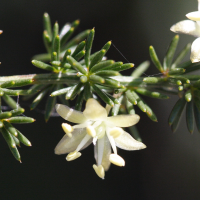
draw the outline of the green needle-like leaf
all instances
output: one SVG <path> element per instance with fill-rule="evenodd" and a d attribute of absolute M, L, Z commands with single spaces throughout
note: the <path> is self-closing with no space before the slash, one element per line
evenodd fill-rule
<path fill-rule="evenodd" d="M 104 102 L 112 107 L 114 106 L 114 102 L 100 89 L 95 85 L 92 86 L 97 95 L 101 98 Z"/>
<path fill-rule="evenodd" d="M 89 98 L 93 97 L 92 96 L 91 87 L 89 83 L 87 83 L 89 82 L 85 83 L 84 90 L 84 98 L 86 102 Z"/>
<path fill-rule="evenodd" d="M 105 83 L 105 79 L 99 76 L 95 75 L 91 75 L 89 78 L 91 82 L 92 81 L 93 83 L 97 83 L 101 84 Z"/>
<path fill-rule="evenodd" d="M 125 94 L 126 94 L 127 99 L 134 105 L 138 104 L 137 103 L 137 101 L 135 97 L 130 90 L 127 90 Z"/>
<path fill-rule="evenodd" d="M 159 93 L 160 92 L 153 92 L 148 90 L 144 88 L 137 88 L 135 91 L 140 94 L 154 98 L 163 99 L 168 99 L 169 97 L 167 95 Z"/>
<path fill-rule="evenodd" d="M 63 88 L 55 91 L 51 93 L 50 97 L 51 95 L 52 97 L 60 95 L 65 94 L 68 92 L 71 87 L 66 87 L 68 88 Z"/>
<path fill-rule="evenodd" d="M 47 93 L 49 91 L 50 87 L 51 86 L 48 87 L 39 93 L 37 97 L 35 98 L 30 107 L 31 110 L 35 109 L 36 107 L 39 103 L 40 101 L 41 103 L 41 101 Z"/>
<path fill-rule="evenodd" d="M 46 29 L 48 36 L 49 34 L 50 40 L 52 38 L 52 34 L 51 21 L 49 16 L 48 13 L 44 13 L 43 19 L 44 29 L 45 31 Z"/>
<path fill-rule="evenodd" d="M 8 122 L 4 120 L 3 123 L 5 127 L 9 132 L 10 133 L 15 137 L 17 137 L 18 134 L 15 128 Z"/>
<path fill-rule="evenodd" d="M 183 112 L 186 101 L 183 102 L 185 102 L 183 107 L 180 109 L 179 110 L 177 114 L 174 118 L 172 125 L 171 123 L 171 128 L 172 132 L 175 132 L 177 129 L 181 119 Z"/>
<path fill-rule="evenodd" d="M 107 67 L 111 66 L 114 62 L 113 60 L 105 60 L 107 61 L 102 61 L 99 63 L 95 65 L 90 69 L 90 73 L 94 73 L 102 70 L 107 70 Z"/>
<path fill-rule="evenodd" d="M 119 103 L 115 104 L 114 105 L 111 111 L 111 115 L 114 116 L 118 115 L 122 100 L 123 100 L 124 96 L 122 95 L 118 98 L 117 99 Z"/>
<path fill-rule="evenodd" d="M 43 41 L 46 49 L 48 53 L 52 53 L 51 52 L 52 43 L 50 37 L 47 32 L 46 29 L 43 33 Z"/>
<path fill-rule="evenodd" d="M 37 67 L 39 68 L 53 72 L 55 71 L 55 68 L 50 65 L 47 64 L 43 62 L 35 60 L 32 60 L 32 64 Z"/>
<path fill-rule="evenodd" d="M 159 71 L 162 73 L 164 70 L 160 62 L 154 49 L 153 46 L 150 46 L 149 49 L 150 56 L 152 61 Z"/>
<path fill-rule="evenodd" d="M 168 75 L 176 75 L 183 74 L 185 71 L 185 69 L 181 68 L 173 68 L 175 69 L 171 69 L 168 73 Z"/>
<path fill-rule="evenodd" d="M 106 54 L 106 50 L 104 49 L 103 49 L 97 53 L 91 61 L 89 67 L 89 69 L 92 69 L 92 67 L 100 62 L 105 54 Z"/>
<path fill-rule="evenodd" d="M 14 148 L 16 147 L 15 141 L 14 141 L 12 136 L 7 130 L 5 127 L 3 127 L 0 129 L 0 133 L 1 132 L 9 147 Z"/>
<path fill-rule="evenodd" d="M 101 70 L 103 71 L 99 71 L 94 74 L 96 75 L 106 77 L 115 76 L 119 76 L 120 75 L 119 72 L 111 70 Z"/>
<path fill-rule="evenodd" d="M 190 133 L 192 134 L 194 130 L 194 115 L 193 106 L 193 102 L 191 101 L 187 103 L 186 110 L 186 117 L 187 127 Z"/>
<path fill-rule="evenodd" d="M 20 147 L 20 140 L 19 142 L 18 138 L 14 137 L 16 136 L 11 135 L 16 145 Z"/>
<path fill-rule="evenodd" d="M 192 100 L 192 94 L 190 88 L 185 94 L 185 99 L 188 103 L 189 102 Z"/>
<path fill-rule="evenodd" d="M 172 40 L 170 44 L 164 59 L 163 67 L 165 71 L 168 69 L 170 69 L 173 58 L 178 44 L 179 38 L 179 37 L 177 34 Z"/>
<path fill-rule="evenodd" d="M 141 76 L 149 67 L 150 66 L 150 62 L 149 61 L 145 61 L 142 63 L 137 67 L 135 69 L 132 73 L 131 76 L 135 78 L 137 78 Z"/>
<path fill-rule="evenodd" d="M 60 41 L 62 47 L 69 39 L 74 32 L 74 27 L 71 27 L 68 32 L 65 33 L 67 34 L 63 35 L 62 39 L 61 37 L 61 43 Z"/>
<path fill-rule="evenodd" d="M 48 121 L 53 110 L 55 106 L 56 101 L 56 97 L 48 97 L 45 108 L 45 121 L 47 122 Z"/>
<path fill-rule="evenodd" d="M 84 84 L 80 83 L 76 85 L 71 88 L 67 93 L 65 98 L 68 100 L 68 99 L 73 100 L 77 95 L 80 91 L 83 85 Z"/>
<path fill-rule="evenodd" d="M 59 26 L 57 22 L 54 24 L 53 30 L 52 41 L 52 46 L 51 53 L 55 52 L 54 48 L 54 44 L 56 36 L 59 35 Z M 53 61 L 52 59 L 51 61 Z"/>
<path fill-rule="evenodd" d="M 57 59 L 55 60 L 59 61 L 60 59 L 59 60 L 60 56 L 60 39 L 59 35 L 57 35 L 54 40 L 54 52 L 58 53 L 57 54 Z M 53 60 L 52 59 L 52 61 L 53 61 Z"/>
<path fill-rule="evenodd" d="M 17 129 L 18 136 L 17 137 L 21 143 L 22 143 L 27 146 L 32 146 L 30 141 L 18 130 Z"/>
<path fill-rule="evenodd" d="M 115 65 L 115 67 L 113 63 L 113 67 L 110 67 L 110 70 L 119 71 L 121 71 L 129 69 L 134 67 L 134 64 L 130 63 L 125 63 L 127 64 L 124 64 L 120 66 Z"/>
<path fill-rule="evenodd" d="M 153 84 L 162 83 L 166 81 L 167 79 L 166 78 L 154 77 L 147 77 L 143 79 L 144 82 L 149 84 Z"/>
<path fill-rule="evenodd" d="M 80 51 L 78 54 L 77 53 L 74 57 L 74 58 L 77 62 L 78 61 L 85 55 L 85 50 Z"/>
<path fill-rule="evenodd" d="M 101 48 L 107 51 L 106 52 L 108 51 L 112 43 L 113 42 L 109 41 Z"/>
<path fill-rule="evenodd" d="M 74 51 L 72 55 L 72 57 L 76 56 L 78 53 L 84 49 L 86 43 L 87 42 L 83 41 L 79 43 Z"/>
<path fill-rule="evenodd" d="M 24 109 L 19 107 L 20 108 L 15 109 L 10 111 L 11 114 L 12 112 L 12 117 L 19 115 L 23 113 L 24 113 L 25 110 Z"/>
<path fill-rule="evenodd" d="M 175 60 L 171 66 L 171 70 L 172 69 L 178 66 L 179 64 L 187 54 L 190 50 L 191 46 L 191 44 L 187 44 L 183 49 L 178 55 Z"/>
<path fill-rule="evenodd" d="M 35 119 L 28 117 L 12 117 L 6 120 L 6 121 L 10 123 L 13 123 L 16 124 L 14 123 L 18 124 L 31 123 L 35 121 Z"/>
<path fill-rule="evenodd" d="M 174 122 L 177 117 L 180 117 L 180 115 L 178 114 L 182 113 L 183 110 L 185 106 L 186 102 L 184 97 L 183 97 L 179 99 L 174 106 L 170 114 L 168 121 L 169 125 L 171 126 L 173 122 Z M 179 122 L 174 123 L 176 124 Z"/>
<path fill-rule="evenodd" d="M 2 121 L 0 121 L 0 127 L 1 129 L 4 125 Z"/>
<path fill-rule="evenodd" d="M 127 98 L 126 101 L 126 108 L 129 114 L 133 114 L 131 115 L 135 114 L 135 110 L 133 105 Z"/>
<path fill-rule="evenodd" d="M 75 110 L 77 110 L 81 111 L 82 106 L 84 99 L 84 91 L 82 91 L 78 96 L 77 100 L 76 101 Z"/>
<path fill-rule="evenodd" d="M 79 43 L 87 37 L 90 32 L 90 30 L 86 30 L 82 32 L 76 36 L 71 40 L 67 43 L 67 45 L 62 48 L 62 52 L 63 51 Z"/>
<path fill-rule="evenodd" d="M 80 72 L 85 75 L 87 75 L 87 70 L 78 62 L 72 57 L 71 56 L 67 56 L 67 61 L 68 59 L 69 64 L 71 64 L 71 65 L 76 71 Z"/>
<path fill-rule="evenodd" d="M 200 131 L 200 112 L 196 105 L 194 103 L 194 112 L 196 124 L 198 131 L 199 133 Z"/>
<path fill-rule="evenodd" d="M 85 63 L 87 68 L 89 68 L 90 56 L 91 51 L 94 37 L 95 32 L 94 27 L 90 32 L 87 39 L 85 49 L 86 50 L 85 57 Z"/>
<path fill-rule="evenodd" d="M 113 88 L 124 88 L 124 86 L 120 84 L 120 82 L 110 78 L 106 78 L 104 79 L 105 81 L 106 82 L 102 83 L 102 85 L 107 86 Z"/>
<path fill-rule="evenodd" d="M 146 109 L 146 113 L 149 118 L 153 121 L 156 122 L 158 122 L 157 118 L 155 114 L 151 108 L 146 104 L 145 105 Z"/>
<path fill-rule="evenodd" d="M 8 118 L 12 116 L 12 113 L 10 112 L 4 112 L 0 113 L 0 119 L 4 119 Z"/>
<path fill-rule="evenodd" d="M 4 101 L 12 108 L 15 109 L 19 107 L 20 107 L 11 97 L 5 94 L 2 96 Z"/>
<path fill-rule="evenodd" d="M 13 81 L 6 81 L 0 84 L 1 89 L 2 88 L 7 88 L 11 87 L 15 85 L 15 82 Z"/>

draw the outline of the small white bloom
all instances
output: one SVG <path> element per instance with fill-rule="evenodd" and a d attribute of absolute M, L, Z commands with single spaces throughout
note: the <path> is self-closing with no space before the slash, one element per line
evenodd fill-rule
<path fill-rule="evenodd" d="M 121 157 L 117 155 L 117 150 L 116 146 L 122 149 L 129 150 L 137 150 L 147 148 L 144 144 L 138 141 L 137 141 L 121 128 L 119 127 L 127 127 L 135 125 L 139 121 L 140 117 L 136 114 L 132 115 L 121 115 L 108 117 L 107 110 L 99 104 L 96 100 L 91 98 L 86 103 L 86 107 L 84 111 L 80 112 L 70 108 L 64 105 L 58 104 L 56 105 L 56 109 L 59 115 L 65 119 L 71 122 L 79 124 L 72 127 L 68 124 L 63 124 L 62 126 L 66 134 L 61 140 L 58 144 L 55 149 L 55 154 L 64 154 L 69 153 L 66 158 L 68 162 L 81 156 L 80 150 L 82 150 L 93 142 L 95 150 L 95 157 L 97 165 L 93 165 L 94 170 L 99 177 L 103 179 L 105 175 L 105 171 L 109 170 L 110 162 L 116 165 L 121 166 L 125 166 L 125 161 Z M 114 154 L 111 154 L 111 147 L 112 147 Z"/>
<path fill-rule="evenodd" d="M 198 37 L 193 43 L 191 47 L 191 54 L 190 58 L 192 62 L 192 63 L 199 62 L 200 60 L 200 0 L 198 0 L 198 11 L 192 12 L 187 14 L 186 17 L 190 19 L 191 20 L 184 20 L 177 23 L 170 28 L 170 30 L 176 33 L 181 33 L 191 35 L 195 37 Z"/>

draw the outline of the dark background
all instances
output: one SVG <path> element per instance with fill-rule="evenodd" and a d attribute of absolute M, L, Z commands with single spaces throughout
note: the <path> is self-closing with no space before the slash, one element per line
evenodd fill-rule
<path fill-rule="evenodd" d="M 200 136 L 196 130 L 192 136 L 186 130 L 185 119 L 183 119 L 177 132 L 173 135 L 167 123 L 168 115 L 178 97 L 173 97 L 166 101 L 146 99 L 157 115 L 159 123 L 154 123 L 138 110 L 141 120 L 137 126 L 143 139 L 148 148 L 144 150 L 131 152 L 120 150 L 119 154 L 126 160 L 126 165 L 123 169 L 112 165 L 106 176 L 105 181 L 98 178 L 93 169 L 94 160 L 92 145 L 84 151 L 80 159 L 72 162 L 66 162 L 65 156 L 58 156 L 54 154 L 54 148 L 64 133 L 61 129 L 62 118 L 51 118 L 48 123 L 44 123 L 44 116 L 36 111 L 29 112 L 30 103 L 24 103 L 20 97 L 20 104 L 26 108 L 26 115 L 36 119 L 35 124 L 16 126 L 31 140 L 33 147 L 21 146 L 20 151 L 23 164 L 18 163 L 11 154 L 3 138 L 0 141 L 0 199 L 4 200 L 17 199 L 27 200 L 60 199 L 108 200 L 113 199 L 143 199 L 148 200 L 167 199 L 200 199 L 199 185 L 200 181 Z M 93 51 L 99 50 L 107 41 L 112 40 L 114 44 L 123 54 L 126 58 L 136 66 L 144 60 L 149 60 L 148 47 L 152 44 L 157 51 L 158 56 L 162 59 L 169 43 L 174 34 L 168 29 L 176 22 L 186 19 L 185 14 L 197 10 L 197 0 L 125 0 L 121 1 L 111 0 L 104 1 L 92 0 L 36 0 L 32 1 L 22 0 L 0 0 L 0 27 L 4 32 L 0 37 L 0 47 L 1 75 L 9 75 L 39 73 L 44 73 L 44 71 L 37 69 L 31 65 L 31 57 L 36 54 L 45 52 L 42 40 L 42 17 L 44 12 L 49 12 L 52 22 L 58 21 L 61 26 L 76 19 L 81 19 L 80 29 L 76 32 L 95 27 L 96 33 L 94 42 Z M 108 57 L 126 62 L 113 46 L 108 53 Z M 181 35 L 179 50 L 187 43 L 193 41 L 194 37 Z M 154 74 L 159 73 L 152 64 L 146 74 Z M 41 105 L 40 111 L 44 110 Z"/>

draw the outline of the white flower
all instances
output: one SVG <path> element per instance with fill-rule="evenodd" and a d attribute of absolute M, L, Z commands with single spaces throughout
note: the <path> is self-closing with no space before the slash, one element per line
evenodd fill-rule
<path fill-rule="evenodd" d="M 100 178 L 104 178 L 106 172 L 109 168 L 110 162 L 116 165 L 121 166 L 125 166 L 125 161 L 117 154 L 117 150 L 116 146 L 122 149 L 129 150 L 137 150 L 142 149 L 147 147 L 142 143 L 137 141 L 121 128 L 119 127 L 127 127 L 135 125 L 139 121 L 140 117 L 137 115 L 121 115 L 108 117 L 107 110 L 99 104 L 96 100 L 91 98 L 86 103 L 86 109 L 82 112 L 77 111 L 64 105 L 58 104 L 56 105 L 56 109 L 59 115 L 65 119 L 71 122 L 79 124 L 72 127 L 68 124 L 61 124 L 66 134 L 61 140 L 58 144 L 55 149 L 55 154 L 64 154 L 69 153 L 66 158 L 68 162 L 81 156 L 80 150 L 82 150 L 93 142 L 95 151 L 95 157 L 97 165 L 93 165 L 94 170 Z M 113 150 L 113 155 L 111 152 L 111 145 Z"/>
<path fill-rule="evenodd" d="M 199 38 L 195 39 L 191 47 L 191 54 L 190 58 L 192 62 L 192 63 L 199 62 L 200 60 L 200 0 L 198 0 L 198 11 L 192 12 L 187 14 L 186 17 L 190 19 L 191 20 L 184 20 L 177 23 L 170 28 L 170 30 L 176 33 L 182 33 L 190 35 L 197 37 Z"/>

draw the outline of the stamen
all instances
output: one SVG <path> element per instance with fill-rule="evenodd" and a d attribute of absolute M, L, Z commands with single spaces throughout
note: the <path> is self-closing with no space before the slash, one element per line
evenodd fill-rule
<path fill-rule="evenodd" d="M 116 154 L 110 154 L 109 161 L 110 159 L 110 162 L 118 166 L 125 166 L 125 162 L 123 158 Z"/>
<path fill-rule="evenodd" d="M 108 138 L 112 147 L 114 153 L 117 154 L 117 150 L 115 142 L 113 138 L 110 134 L 110 129 L 107 128 L 106 131 Z"/>
<path fill-rule="evenodd" d="M 87 122 L 81 124 L 75 125 L 73 127 L 74 129 L 79 128 L 84 128 L 88 126 L 89 124 L 90 126 L 92 122 L 91 121 L 87 121 Z"/>
<path fill-rule="evenodd" d="M 105 175 L 105 171 L 102 165 L 97 166 L 97 164 L 96 166 L 94 163 L 93 168 L 98 176 L 103 179 L 104 179 Z"/>
<path fill-rule="evenodd" d="M 123 129 L 118 127 L 115 127 L 111 129 L 109 133 L 113 138 L 117 138 L 118 137 L 123 133 Z"/>
<path fill-rule="evenodd" d="M 88 141 L 89 140 L 91 139 L 91 136 L 87 134 L 85 136 L 80 143 L 76 149 L 77 153 L 80 149 L 81 151 L 81 149 Z"/>
<path fill-rule="evenodd" d="M 66 123 L 62 123 L 62 127 L 65 132 L 68 136 L 68 137 L 72 137 L 71 131 L 72 132 L 73 131 L 73 127 L 70 125 Z"/>
<path fill-rule="evenodd" d="M 90 125 L 86 127 L 87 134 L 94 138 L 96 136 L 96 132 L 93 126 Z"/>
<path fill-rule="evenodd" d="M 80 157 L 81 155 L 81 153 L 76 151 L 69 153 L 66 158 L 67 161 L 71 161 L 76 159 Z"/>

